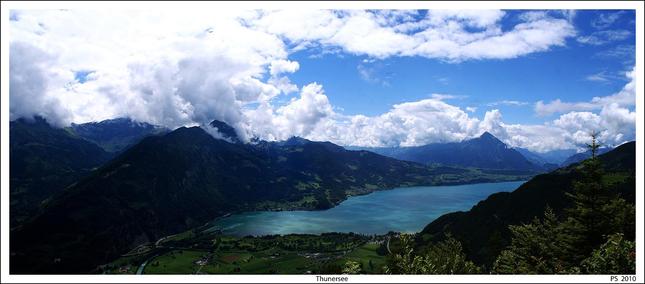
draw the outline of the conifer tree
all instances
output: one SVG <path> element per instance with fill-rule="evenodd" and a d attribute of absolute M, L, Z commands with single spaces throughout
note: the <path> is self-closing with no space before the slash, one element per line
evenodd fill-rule
<path fill-rule="evenodd" d="M 594 250 L 590 257 L 582 261 L 583 272 L 593 274 L 635 274 L 635 243 L 624 238 L 623 234 L 618 233 L 609 236 L 607 242 L 601 245 L 598 249 Z"/>
<path fill-rule="evenodd" d="M 357 274 L 361 273 L 362 269 L 361 268 L 361 264 L 357 262 L 352 260 L 348 260 L 345 264 L 345 265 L 342 271 L 343 274 Z"/>
<path fill-rule="evenodd" d="M 566 210 L 568 218 L 566 224 L 572 232 L 572 235 L 575 239 L 577 251 L 576 256 L 581 260 L 585 257 L 595 248 L 604 242 L 607 236 L 620 230 L 623 226 L 622 221 L 615 218 L 620 212 L 624 211 L 625 202 L 619 200 L 618 194 L 603 185 L 603 168 L 600 160 L 596 154 L 600 145 L 597 140 L 598 133 L 594 132 L 591 135 L 591 143 L 587 145 L 592 154 L 591 158 L 583 161 L 580 170 L 581 176 L 579 180 L 574 183 L 573 192 L 566 194 L 572 201 L 574 205 Z"/>
<path fill-rule="evenodd" d="M 400 237 L 401 247 L 399 251 L 388 257 L 387 264 L 384 268 L 385 273 L 390 274 L 472 274 L 480 272 L 480 268 L 470 261 L 467 260 L 459 242 L 450 236 L 446 240 L 433 244 L 424 254 L 416 254 L 414 248 L 412 235 L 402 234 Z"/>
<path fill-rule="evenodd" d="M 551 208 L 547 207 L 543 220 L 536 218 L 528 224 L 514 226 L 514 225 L 509 226 L 513 236 L 511 243 L 506 250 L 502 251 L 493 266 L 493 272 L 503 274 L 563 274 L 576 273 L 578 270 L 575 265 L 575 261 L 571 257 L 573 249 L 573 241 L 566 227 L 560 223 Z"/>

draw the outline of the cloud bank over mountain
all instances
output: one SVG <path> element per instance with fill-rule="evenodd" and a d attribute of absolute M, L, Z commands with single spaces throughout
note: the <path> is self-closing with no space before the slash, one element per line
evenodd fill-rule
<path fill-rule="evenodd" d="M 476 60 L 507 60 L 566 46 L 567 40 L 578 36 L 572 20 L 576 16 L 572 11 L 525 12 L 510 26 L 501 24 L 507 12 L 498 10 L 468 11 L 439 10 L 426 12 L 397 10 L 362 11 L 296 10 L 267 11 L 247 10 L 198 11 L 182 13 L 161 10 L 155 11 L 30 10 L 12 12 L 10 54 L 10 110 L 12 119 L 39 115 L 60 126 L 123 116 L 172 128 L 187 125 L 205 125 L 214 119 L 223 121 L 238 129 L 242 139 L 247 141 L 253 137 L 270 140 L 283 140 L 295 135 L 314 140 L 326 140 L 343 145 L 368 146 L 413 146 L 436 142 L 459 141 L 489 131 L 510 145 L 538 151 L 575 147 L 586 139 L 589 129 L 601 129 L 603 142 L 619 144 L 635 137 L 635 77 L 633 71 L 627 74 L 629 81 L 620 92 L 579 102 L 556 100 L 535 102 L 535 115 L 560 115 L 542 124 L 526 125 L 506 123 L 500 109 L 488 109 L 482 117 L 475 117 L 475 107 L 463 108 L 449 103 L 455 96 L 448 94 L 395 104 L 387 111 L 377 115 L 345 114 L 332 104 L 322 84 L 314 81 L 298 86 L 288 77 L 299 71 L 301 65 L 289 56 L 302 49 L 317 50 L 321 53 L 360 55 L 376 59 L 396 57 L 422 57 L 450 64 Z"/>

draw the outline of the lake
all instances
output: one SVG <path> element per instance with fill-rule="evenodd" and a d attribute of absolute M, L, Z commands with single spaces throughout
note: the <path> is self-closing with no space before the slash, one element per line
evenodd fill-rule
<path fill-rule="evenodd" d="M 390 190 L 378 191 L 366 195 L 350 197 L 335 207 L 324 211 L 264 211 L 239 213 L 214 221 L 214 228 L 221 229 L 224 234 L 239 236 L 254 235 L 285 234 L 299 233 L 318 234 L 325 232 L 352 232 L 364 234 L 384 234 L 390 231 L 405 232 L 417 232 L 421 230 L 428 224 L 445 213 L 469 210 L 473 206 L 493 193 L 513 191 L 526 181 L 485 183 L 451 186 L 428 186 L 397 188 Z"/>

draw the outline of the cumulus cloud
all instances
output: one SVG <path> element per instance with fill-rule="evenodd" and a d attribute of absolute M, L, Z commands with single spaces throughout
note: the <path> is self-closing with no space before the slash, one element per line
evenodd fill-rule
<path fill-rule="evenodd" d="M 482 59 L 493 58 L 500 59 L 513 58 L 535 52 L 545 51 L 554 46 L 564 46 L 566 38 L 575 35 L 575 30 L 568 20 L 549 17 L 543 18 L 532 18 L 528 21 L 519 23 L 510 30 L 504 33 L 499 25 L 488 26 L 480 32 L 472 33 L 466 31 L 469 21 L 461 22 L 449 21 L 433 28 L 428 29 L 418 34 L 424 41 L 415 48 L 413 54 L 434 58 L 442 58 L 452 61 L 460 61 L 472 59 Z"/>
<path fill-rule="evenodd" d="M 508 138 L 501 140 L 513 147 L 520 147 L 528 149 L 532 151 L 544 153 L 551 150 L 560 149 L 575 149 L 579 146 L 570 141 L 567 137 L 565 130 L 548 124 L 525 125 L 517 124 L 503 124 L 508 134 Z"/>
<path fill-rule="evenodd" d="M 552 47 L 565 45 L 565 39 L 575 35 L 575 29 L 567 18 L 558 18 L 546 13 L 536 16 L 519 17 L 522 21 L 506 32 L 502 28 L 500 22 L 506 13 L 498 10 L 429 10 L 421 20 L 414 20 L 420 15 L 415 11 L 386 12 L 313 10 L 307 11 L 287 11 L 269 11 L 251 22 L 253 27 L 279 35 L 297 44 L 307 43 L 329 48 L 338 48 L 350 53 L 379 58 L 394 56 L 420 56 L 458 62 L 473 59 L 500 59 L 513 58 L 535 52 L 545 51 Z M 300 25 L 289 24 L 296 22 Z"/>
<path fill-rule="evenodd" d="M 611 147 L 635 139 L 635 126 L 636 112 L 628 108 L 634 104 L 634 73 L 629 71 L 628 76 L 633 79 L 626 84 L 620 92 L 609 96 L 593 98 L 590 102 L 572 104 L 578 108 L 589 105 L 590 111 L 582 111 L 568 110 L 554 120 L 539 124 L 505 124 L 501 111 L 495 109 L 487 111 L 482 119 L 470 115 L 465 111 L 474 112 L 466 106 L 465 110 L 442 101 L 451 96 L 436 94 L 429 99 L 395 105 L 387 112 L 377 116 L 366 116 L 362 115 L 344 116 L 332 113 L 318 124 L 319 129 L 306 138 L 318 140 L 327 140 L 343 145 L 368 146 L 417 146 L 430 143 L 459 141 L 476 137 L 485 131 L 490 132 L 511 147 L 523 147 L 539 153 L 557 149 L 582 149 L 583 145 L 589 141 L 589 132 L 594 131 L 600 132 L 599 140 Z"/>
<path fill-rule="evenodd" d="M 303 87 L 299 99 L 294 99 L 288 104 L 277 109 L 277 116 L 274 121 L 279 133 L 290 133 L 291 135 L 306 136 L 310 134 L 320 121 L 333 114 L 333 109 L 327 97 L 324 93 L 321 85 L 316 83 L 312 83 Z"/>
<path fill-rule="evenodd" d="M 500 111 L 496 109 L 486 112 L 483 120 L 479 126 L 480 132 L 488 132 L 492 134 L 498 138 L 506 140 L 508 137 L 508 133 L 507 133 L 502 120 L 502 115 Z"/>
<path fill-rule="evenodd" d="M 43 78 L 42 82 L 33 82 L 32 89 L 41 86 L 40 95 L 28 93 L 18 77 L 13 76 L 12 109 L 14 116 L 30 113 L 37 104 L 21 104 L 22 100 L 47 101 L 38 112 L 62 123 L 94 121 L 119 116 L 127 116 L 171 127 L 192 123 L 202 124 L 211 119 L 221 119 L 232 124 L 244 124 L 245 120 L 242 109 L 250 105 L 269 106 L 272 98 L 299 90 L 286 75 L 297 71 L 300 67 L 298 62 L 287 59 L 289 52 L 302 46 L 343 51 L 378 58 L 393 56 L 422 56 L 452 61 L 488 58 L 511 58 L 563 44 L 564 39 L 573 33 L 573 27 L 565 20 L 548 16 L 527 18 L 507 32 L 501 31 L 500 20 L 506 13 L 496 10 L 470 11 L 437 10 L 421 17 L 418 11 L 344 11 L 322 10 L 294 11 L 196 11 L 190 14 L 174 13 L 170 15 L 168 11 L 135 11 L 115 13 L 95 10 L 29 10 L 16 13 L 11 22 L 12 42 L 27 42 L 35 48 L 48 51 L 56 62 L 41 56 L 24 56 L 19 51 L 13 52 L 12 61 L 28 61 L 20 65 L 40 67 L 31 80 Z M 78 80 L 78 70 L 92 70 L 90 80 Z M 518 47 L 507 52 L 495 47 L 492 55 L 488 44 Z M 358 71 L 367 75 L 368 68 Z M 171 17 L 174 21 L 159 21 Z M 379 82 L 388 83 L 382 77 Z"/>
<path fill-rule="evenodd" d="M 455 106 L 446 103 L 440 100 L 431 98 L 413 102 L 408 102 L 394 105 L 389 111 L 377 116 L 367 116 L 361 115 L 337 117 L 338 122 L 333 124 L 326 124 L 331 128 L 323 132 L 333 134 L 326 139 L 345 145 L 366 146 L 416 146 L 436 142 L 446 142 L 459 141 L 478 133 L 478 119 L 469 117 L 467 113 Z"/>
<path fill-rule="evenodd" d="M 65 11 L 32 10 L 23 12 L 17 21 L 12 21 L 12 42 L 28 42 L 38 48 L 45 49 L 56 55 L 56 64 L 48 66 L 59 74 L 57 81 L 49 80 L 47 94 L 58 99 L 71 116 L 67 121 L 82 122 L 99 120 L 119 116 L 128 116 L 141 120 L 173 127 L 190 124 L 202 124 L 214 119 L 223 120 L 233 125 L 242 124 L 241 108 L 248 104 L 269 100 L 281 93 L 293 90 L 293 85 L 279 74 L 293 72 L 298 69 L 298 63 L 286 60 L 287 52 L 283 41 L 276 36 L 247 28 L 242 24 L 244 18 L 257 16 L 255 12 L 178 14 L 173 16 L 173 21 L 159 21 L 155 19 L 167 18 L 163 11 L 144 11 L 113 13 L 97 11 Z M 47 64 L 41 58 L 24 56 L 16 52 L 11 59 L 29 61 L 35 65 Z M 80 81 L 75 78 L 76 70 L 94 70 L 91 80 Z M 267 81 L 261 79 L 268 71 L 273 76 Z M 20 102 L 17 92 L 11 101 Z"/>
<path fill-rule="evenodd" d="M 603 143 L 610 145 L 617 145 L 623 142 L 635 139 L 635 113 L 625 108 L 619 107 L 617 104 L 613 103 L 603 107 L 599 114 L 588 112 L 573 112 L 565 114 L 553 121 L 553 125 L 565 130 L 563 136 L 576 145 L 583 145 L 589 141 L 589 134 L 596 131 L 600 134 L 598 138 Z"/>
<path fill-rule="evenodd" d="M 10 119 L 16 119 L 22 117 L 30 119 L 35 116 L 39 116 L 47 118 L 49 122 L 58 125 L 64 125 L 69 123 L 70 114 L 61 104 L 57 97 L 50 95 L 48 91 L 50 78 L 55 78 L 56 74 L 50 70 L 55 60 L 53 56 L 38 48 L 26 43 L 20 42 L 15 42 L 10 45 L 10 61 L 9 66 L 10 80 L 9 84 L 10 96 Z"/>
<path fill-rule="evenodd" d="M 274 76 L 284 73 L 293 73 L 299 69 L 299 63 L 295 61 L 291 61 L 282 59 L 280 60 L 272 61 L 269 67 L 270 73 L 273 77 Z"/>
<path fill-rule="evenodd" d="M 330 141 L 343 145 L 381 147 L 404 146 L 417 146 L 432 143 L 460 141 L 477 137 L 487 130 L 511 147 L 520 147 L 539 152 L 561 149 L 582 149 L 583 145 L 588 142 L 590 131 L 599 131 L 602 143 L 613 146 L 635 139 L 635 125 L 636 113 L 623 106 L 632 104 L 629 93 L 634 91 L 633 79 L 618 93 L 610 96 L 594 98 L 590 104 L 600 104 L 599 113 L 588 111 L 568 111 L 555 119 L 541 124 L 511 124 L 505 123 L 501 112 L 496 109 L 486 111 L 482 120 L 469 114 L 475 110 L 468 107 L 463 110 L 442 100 L 453 97 L 449 95 L 434 94 L 431 98 L 413 102 L 408 102 L 394 105 L 390 110 L 380 115 L 374 116 L 357 115 L 347 116 L 336 113 L 331 109 L 325 107 L 324 115 L 315 116 L 315 130 L 303 136 L 313 140 Z M 323 105 L 327 105 L 328 100 L 321 100 Z M 318 95 L 324 95 L 319 90 Z"/>
<path fill-rule="evenodd" d="M 545 114 L 566 113 L 555 121 L 540 125 L 504 124 L 500 110 L 488 110 L 482 118 L 474 117 L 475 107 L 462 108 L 445 102 L 458 96 L 434 93 L 430 98 L 393 105 L 387 112 L 373 116 L 341 114 L 332 104 L 320 83 L 306 83 L 300 87 L 292 83 L 287 76 L 299 70 L 301 64 L 288 58 L 289 54 L 303 48 L 318 49 L 322 52 L 342 52 L 368 56 L 365 67 L 376 59 L 394 56 L 423 56 L 453 63 L 468 60 L 513 58 L 565 45 L 565 40 L 577 34 L 571 23 L 572 13 L 523 12 L 511 26 L 502 26 L 501 21 L 508 14 L 497 10 L 460 11 L 434 10 L 424 14 L 417 11 L 335 11 L 331 10 L 235 11 L 197 11 L 189 15 L 164 11 L 134 11 L 128 12 L 31 10 L 16 13 L 11 22 L 10 77 L 10 109 L 12 119 L 23 116 L 40 115 L 59 125 L 75 122 L 79 123 L 123 116 L 170 127 L 186 125 L 205 125 L 215 118 L 234 126 L 243 141 L 255 136 L 267 140 L 283 140 L 295 135 L 315 140 L 325 140 L 344 145 L 373 146 L 414 146 L 437 142 L 452 142 L 475 137 L 488 130 L 510 145 L 539 150 L 576 147 L 578 132 L 589 126 L 580 120 L 596 117 L 592 126 L 606 128 L 606 139 L 617 142 L 633 137 L 634 112 L 628 110 L 634 103 L 634 79 L 620 92 L 610 96 L 594 98 L 589 102 L 537 102 L 535 112 Z M 92 70 L 90 80 L 78 80 L 78 70 Z M 521 102 L 507 101 L 499 104 L 521 104 Z M 290 93 L 295 93 L 294 99 L 286 100 Z"/>

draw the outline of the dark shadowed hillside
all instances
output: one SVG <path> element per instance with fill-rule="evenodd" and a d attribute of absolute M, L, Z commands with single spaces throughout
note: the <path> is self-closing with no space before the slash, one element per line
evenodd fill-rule
<path fill-rule="evenodd" d="M 352 195 L 400 186 L 482 182 L 518 178 L 513 176 L 492 175 L 473 170 L 444 167 L 431 167 L 381 156 L 367 151 L 350 151 L 328 142 L 312 142 L 298 137 L 282 142 L 260 142 L 254 145 L 235 143 L 215 138 L 199 127 L 186 128 L 182 127 L 163 136 L 152 136 L 146 138 L 45 205 L 43 212 L 30 222 L 11 232 L 12 273 L 60 273 L 87 272 L 138 245 L 200 225 L 226 213 L 243 210 L 286 208 L 319 209 L 328 208 Z"/>
<path fill-rule="evenodd" d="M 9 138 L 10 160 L 10 211 L 11 227 L 14 227 L 36 212 L 41 202 L 62 190 L 96 167 L 107 161 L 112 156 L 96 145 L 64 129 L 53 127 L 39 116 L 32 119 L 20 119 L 10 122 Z"/>
<path fill-rule="evenodd" d="M 510 237 L 508 225 L 526 223 L 530 222 L 533 218 L 542 216 L 547 205 L 559 215 L 565 207 L 569 205 L 570 199 L 566 197 L 566 193 L 572 190 L 572 182 L 580 178 L 579 163 L 546 174 L 538 175 L 512 192 L 497 193 L 480 202 L 469 211 L 465 212 L 456 212 L 444 215 L 427 225 L 418 236 L 417 242 L 422 245 L 432 240 L 442 240 L 447 232 L 461 242 L 468 257 L 477 263 L 489 267 L 501 250 L 509 243 Z M 635 141 L 621 145 L 612 151 L 600 156 L 605 170 L 605 178 L 604 183 L 612 190 L 616 191 L 629 202 L 635 203 Z"/>

